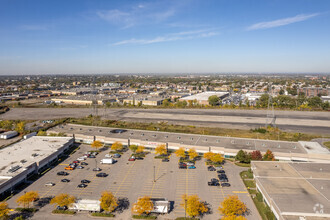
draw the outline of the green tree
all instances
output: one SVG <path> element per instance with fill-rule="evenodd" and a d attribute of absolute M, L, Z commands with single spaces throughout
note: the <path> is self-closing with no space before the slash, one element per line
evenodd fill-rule
<path fill-rule="evenodd" d="M 308 104 L 310 107 L 317 108 L 321 108 L 322 106 L 322 99 L 320 97 L 316 96 L 308 99 Z"/>
<path fill-rule="evenodd" d="M 249 163 L 250 161 L 251 160 L 249 154 L 245 151 L 242 150 L 238 151 L 238 152 L 236 156 L 235 155 L 235 160 L 236 160 L 242 163 Z"/>
<path fill-rule="evenodd" d="M 218 105 L 219 104 L 219 100 L 220 100 L 218 96 L 214 95 L 210 96 L 208 99 L 209 105 L 214 106 Z"/>
<path fill-rule="evenodd" d="M 131 151 L 135 153 L 138 148 L 138 145 L 130 145 L 129 148 Z"/>
<path fill-rule="evenodd" d="M 271 150 L 270 152 L 269 148 L 264 155 L 263 158 L 264 161 L 274 161 L 275 159 L 274 155 L 273 154 Z"/>
<path fill-rule="evenodd" d="M 37 134 L 37 136 L 47 136 L 47 132 L 45 131 L 39 130 Z"/>
<path fill-rule="evenodd" d="M 23 133 L 25 130 L 25 122 L 18 122 L 15 126 L 15 131 L 17 131 L 19 133 Z"/>

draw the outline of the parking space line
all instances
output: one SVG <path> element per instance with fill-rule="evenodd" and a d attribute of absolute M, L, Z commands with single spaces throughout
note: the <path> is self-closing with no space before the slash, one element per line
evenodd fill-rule
<path fill-rule="evenodd" d="M 156 181 L 153 181 L 152 189 L 151 190 L 150 196 L 151 198 L 154 190 L 155 184 L 156 186 Z M 159 164 L 156 174 L 156 176 L 158 176 L 160 165 L 161 167 L 161 162 L 163 161 L 159 160 Z"/>
<path fill-rule="evenodd" d="M 123 184 L 127 178 L 130 173 L 130 172 L 134 166 L 136 162 L 136 160 L 135 160 L 130 167 L 121 183 L 118 187 L 115 193 L 114 192 L 114 196 L 116 196 L 118 191 L 120 190 Z"/>

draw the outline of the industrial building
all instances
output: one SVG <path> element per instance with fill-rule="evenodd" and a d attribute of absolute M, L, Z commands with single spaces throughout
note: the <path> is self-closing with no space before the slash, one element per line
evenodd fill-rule
<path fill-rule="evenodd" d="M 330 219 L 330 167 L 328 163 L 303 163 L 291 162 L 269 161 L 252 161 L 251 166 L 258 191 L 262 194 L 264 202 L 268 205 L 278 220 L 321 220 Z"/>
<path fill-rule="evenodd" d="M 112 103 L 117 101 L 115 97 L 112 97 L 104 95 L 79 95 L 77 96 L 72 96 L 53 98 L 52 101 L 54 101 L 56 103 L 61 103 L 77 105 L 92 105 L 94 102 L 98 104 L 99 105 L 103 105 L 108 102 Z"/>
<path fill-rule="evenodd" d="M 301 141 L 297 142 L 281 141 L 241 138 L 205 135 L 188 134 L 168 132 L 162 132 L 128 129 L 124 132 L 118 133 L 111 133 L 115 128 L 89 126 L 72 124 L 67 124 L 65 125 L 60 125 L 47 131 L 51 133 L 56 133 L 63 132 L 70 136 L 74 136 L 77 141 L 89 143 L 96 139 L 106 143 L 112 143 L 116 141 L 144 146 L 148 148 L 154 148 L 160 144 L 166 144 L 169 149 L 175 150 L 181 147 L 188 149 L 195 148 L 197 152 L 204 153 L 210 151 L 223 154 L 226 157 L 234 157 L 238 151 L 242 149 L 248 152 L 258 150 L 264 153 L 269 149 L 274 153 L 276 159 L 289 161 L 324 162 L 330 163 L 330 151 L 316 142 L 309 142 Z"/>
<path fill-rule="evenodd" d="M 157 106 L 161 105 L 164 99 L 165 98 L 157 97 L 142 97 L 138 96 L 136 97 L 132 96 L 134 97 L 130 97 L 123 100 L 123 103 L 126 103 L 132 105 L 138 105 L 153 106 Z"/>
<path fill-rule="evenodd" d="M 27 139 L 14 144 L 0 150 L 1 159 L 0 162 L 0 194 L 3 194 L 5 192 L 10 192 L 19 184 L 25 181 L 26 179 L 34 174 L 36 174 L 48 167 L 51 163 L 55 162 L 61 154 L 73 144 L 74 139 L 70 137 L 54 137 L 34 136 Z"/>
<path fill-rule="evenodd" d="M 230 95 L 229 94 L 228 92 L 221 92 L 207 91 L 209 92 L 204 92 L 181 98 L 180 97 L 180 101 L 187 101 L 187 102 L 196 100 L 198 104 L 203 105 L 209 105 L 208 97 L 215 95 L 219 97 L 219 99 L 222 99 Z"/>

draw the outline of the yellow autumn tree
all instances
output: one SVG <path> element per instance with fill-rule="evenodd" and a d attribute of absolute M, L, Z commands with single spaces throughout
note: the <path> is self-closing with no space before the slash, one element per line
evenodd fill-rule
<path fill-rule="evenodd" d="M 234 195 L 231 195 L 227 197 L 221 202 L 219 209 L 218 207 L 219 212 L 225 216 L 229 217 L 230 216 L 236 216 L 243 215 L 247 210 L 247 208 L 245 204 L 238 199 L 238 196 Z"/>
<path fill-rule="evenodd" d="M 75 202 L 75 197 L 68 194 L 67 194 L 61 193 L 63 194 L 60 194 L 54 197 L 50 202 L 50 204 L 54 204 L 54 205 L 62 207 L 67 206 L 67 207 L 71 205 L 71 204 Z"/>
<path fill-rule="evenodd" d="M 0 219 L 7 219 L 8 217 L 9 211 L 10 213 L 8 206 L 9 205 L 5 202 L 0 202 Z"/>
<path fill-rule="evenodd" d="M 203 157 L 208 160 L 212 160 L 211 159 L 214 155 L 214 153 L 212 152 L 206 152 L 208 153 L 204 153 Z"/>
<path fill-rule="evenodd" d="M 133 212 L 138 214 L 141 215 L 145 213 L 145 214 L 149 214 L 153 209 L 154 207 L 153 202 L 152 202 L 150 197 L 149 196 L 145 196 L 140 198 L 139 198 L 137 202 L 133 204 L 132 210 Z"/>
<path fill-rule="evenodd" d="M 221 154 L 215 154 L 211 157 L 211 161 L 214 163 L 218 163 L 218 164 L 222 163 L 224 159 Z"/>
<path fill-rule="evenodd" d="M 118 142 L 114 142 L 111 147 L 111 150 L 115 151 L 119 151 L 123 149 L 123 144 L 122 143 L 117 141 Z"/>
<path fill-rule="evenodd" d="M 200 201 L 199 197 L 196 195 L 188 195 L 184 194 L 182 197 L 182 201 L 181 205 L 185 210 L 188 215 L 192 217 L 198 216 L 204 213 L 208 212 L 208 208 L 204 203 Z"/>
<path fill-rule="evenodd" d="M 30 207 L 30 203 L 34 202 L 35 201 L 39 198 L 39 196 L 38 192 L 34 191 L 29 191 L 31 192 L 27 192 L 18 198 L 16 201 L 18 205 L 23 206 L 23 208 L 28 208 Z"/>
<path fill-rule="evenodd" d="M 99 141 L 96 140 L 92 142 L 91 147 L 96 149 L 97 151 L 99 147 L 100 148 L 102 145 L 103 144 Z"/>
<path fill-rule="evenodd" d="M 189 149 L 188 154 L 191 160 L 192 158 L 192 160 L 195 159 L 198 155 L 198 154 L 194 148 L 190 148 L 192 149 Z"/>
<path fill-rule="evenodd" d="M 101 203 L 100 205 L 102 209 L 108 212 L 113 212 L 118 205 L 116 197 L 111 193 L 113 192 L 108 191 L 104 191 L 102 194 L 100 201 Z"/>
<path fill-rule="evenodd" d="M 175 155 L 178 157 L 185 157 L 185 149 L 182 147 L 179 148 L 179 149 L 175 151 Z"/>
<path fill-rule="evenodd" d="M 18 122 L 15 126 L 15 131 L 17 131 L 19 133 L 23 133 L 25 130 L 25 122 Z"/>
<path fill-rule="evenodd" d="M 138 146 L 138 149 L 137 147 L 136 153 L 143 153 L 145 149 L 145 147 L 143 146 Z"/>
<path fill-rule="evenodd" d="M 158 145 L 155 149 L 155 153 L 161 155 L 166 154 L 167 153 L 166 146 L 164 145 Z"/>

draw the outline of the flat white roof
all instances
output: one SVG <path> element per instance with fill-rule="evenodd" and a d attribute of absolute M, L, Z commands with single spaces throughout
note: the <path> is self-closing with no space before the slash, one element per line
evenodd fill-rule
<path fill-rule="evenodd" d="M 8 179 L 19 174 L 21 172 L 25 170 L 25 168 L 34 163 L 40 161 L 49 156 L 55 152 L 62 147 L 72 139 L 72 137 L 53 137 L 39 136 L 35 136 L 28 139 L 19 142 L 9 146 L 0 150 L 0 158 L 1 156 L 0 165 L 0 179 Z M 9 169 L 14 168 L 15 166 L 18 170 L 13 169 L 11 173 Z M 20 168 L 17 167 L 18 165 Z"/>
<path fill-rule="evenodd" d="M 183 100 L 195 100 L 195 99 L 199 101 L 208 101 L 208 98 L 211 96 L 215 95 L 220 97 L 225 95 L 229 93 L 227 92 L 221 92 L 207 91 L 209 92 L 204 92 L 200 93 L 185 97 L 181 98 Z"/>

